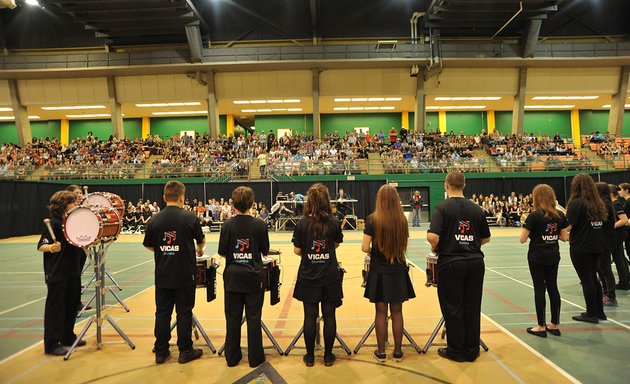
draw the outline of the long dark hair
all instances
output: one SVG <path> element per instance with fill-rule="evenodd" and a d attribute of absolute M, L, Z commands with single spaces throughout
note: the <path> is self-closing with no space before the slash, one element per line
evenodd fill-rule
<path fill-rule="evenodd" d="M 582 197 L 583 203 L 586 207 L 587 217 L 589 221 L 607 220 L 608 214 L 606 207 L 597 190 L 593 179 L 587 174 L 582 173 L 575 176 L 573 179 L 571 186 L 571 192 L 569 202 Z"/>
<path fill-rule="evenodd" d="M 76 195 L 72 192 L 63 190 L 65 191 L 59 191 L 54 193 L 50 199 L 50 205 L 47 206 L 52 217 L 58 219 L 62 219 L 63 216 L 67 209 L 68 205 L 74 203 L 76 200 Z"/>
<path fill-rule="evenodd" d="M 376 199 L 376 207 L 373 215 L 374 231 L 374 237 L 373 241 L 376 246 L 384 255 L 388 262 L 393 263 L 395 262 L 404 263 L 409 234 L 408 223 L 404 215 L 400 201 L 400 197 L 395 187 L 386 184 L 379 188 Z"/>
<path fill-rule="evenodd" d="M 327 233 L 328 227 L 327 223 L 332 214 L 332 207 L 330 201 L 330 195 L 327 187 L 320 183 L 316 183 L 310 187 L 307 193 L 307 200 L 304 207 L 304 215 L 311 217 L 313 221 L 311 227 L 311 229 L 317 237 L 324 237 Z"/>

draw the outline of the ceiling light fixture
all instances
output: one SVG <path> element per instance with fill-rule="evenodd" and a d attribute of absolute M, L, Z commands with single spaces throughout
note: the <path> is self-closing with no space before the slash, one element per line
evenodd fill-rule
<path fill-rule="evenodd" d="M 145 107 L 167 107 L 188 106 L 197 106 L 202 104 L 199 102 L 173 102 L 171 103 L 153 103 L 135 104 L 136 107 L 144 108 Z"/>
<path fill-rule="evenodd" d="M 157 116 L 166 115 L 185 115 L 202 114 L 206 114 L 209 112 L 205 110 L 197 110 L 195 111 L 167 111 L 153 112 L 152 114 Z"/>
<path fill-rule="evenodd" d="M 597 99 L 600 97 L 598 96 L 535 96 L 537 97 L 532 97 L 532 100 L 592 100 Z"/>
<path fill-rule="evenodd" d="M 0 110 L 0 112 L 11 112 L 14 110 L 11 108 L 5 107 L 1 107 Z"/>
<path fill-rule="evenodd" d="M 607 105 L 603 105 L 602 108 L 611 108 L 611 104 L 605 104 Z M 624 104 L 624 108 L 630 108 L 630 104 Z"/>
<path fill-rule="evenodd" d="M 527 105 L 523 107 L 526 109 L 571 109 L 575 107 L 575 105 Z"/>
<path fill-rule="evenodd" d="M 105 117 L 111 117 L 111 114 L 72 114 L 70 115 L 66 115 L 67 118 L 86 118 Z"/>
<path fill-rule="evenodd" d="M 434 100 L 439 101 L 494 101 L 499 100 L 503 97 L 435 97 Z"/>
<path fill-rule="evenodd" d="M 43 107 L 40 109 L 45 110 L 53 111 L 58 110 L 75 110 L 96 109 L 103 109 L 107 108 L 103 105 L 80 105 L 78 106 L 61 106 L 47 107 Z"/>
<path fill-rule="evenodd" d="M 480 109 L 484 109 L 487 107 L 485 106 L 478 105 L 475 105 L 471 106 L 427 106 L 426 109 L 429 110 L 461 110 Z"/>

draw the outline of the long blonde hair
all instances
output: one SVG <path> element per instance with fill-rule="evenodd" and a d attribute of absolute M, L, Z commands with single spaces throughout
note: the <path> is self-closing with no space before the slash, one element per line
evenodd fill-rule
<path fill-rule="evenodd" d="M 378 191 L 376 199 L 376 207 L 373 215 L 374 235 L 373 243 L 385 256 L 388 262 L 392 263 L 397 262 L 405 262 L 405 257 L 409 235 L 408 222 L 404 215 L 400 202 L 400 198 L 396 188 L 389 185 L 383 185 Z"/>
<path fill-rule="evenodd" d="M 546 184 L 539 184 L 532 190 L 533 200 L 533 207 L 535 211 L 539 211 L 543 212 L 545 218 L 558 218 L 559 216 L 556 207 L 556 198 L 554 190 L 550 186 Z"/>

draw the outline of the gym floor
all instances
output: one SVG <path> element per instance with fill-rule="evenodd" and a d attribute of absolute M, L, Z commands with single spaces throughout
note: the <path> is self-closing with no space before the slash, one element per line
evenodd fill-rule
<path fill-rule="evenodd" d="M 37 237 L 33 236 L 0 240 L 0 286 L 3 291 L 0 308 L 0 381 L 4 383 L 60 382 L 67 383 L 108 382 L 252 382 L 289 383 L 334 381 L 375 383 L 386 382 L 454 382 L 532 383 L 593 382 L 626 383 L 629 368 L 628 349 L 630 342 L 630 292 L 618 291 L 618 307 L 605 309 L 609 319 L 597 325 L 573 322 L 570 317 L 585 310 L 580 284 L 568 256 L 568 244 L 561 244 L 562 258 L 558 280 L 562 298 L 561 337 L 550 336 L 544 339 L 527 334 L 525 329 L 536 324 L 532 287 L 526 260 L 527 246 L 518 244 L 519 228 L 492 228 L 492 241 L 484 247 L 486 268 L 482 309 L 482 338 L 489 348 L 475 363 L 456 363 L 440 358 L 436 349 L 444 342 L 438 337 L 426 354 L 418 354 L 405 338 L 404 362 L 379 364 L 372 356 L 376 340 L 373 332 L 358 353 L 349 355 L 337 344 L 335 350 L 338 360 L 333 367 L 323 367 L 322 351 L 316 351 L 316 366 L 307 369 L 302 362 L 303 342 L 301 338 L 288 356 L 280 356 L 263 334 L 268 362 L 252 370 L 245 361 L 235 368 L 227 368 L 223 358 L 212 353 L 202 338 L 195 341 L 205 352 L 200 360 L 184 365 L 177 364 L 177 347 L 171 348 L 173 356 L 165 365 L 156 366 L 152 352 L 154 315 L 153 256 L 142 247 L 140 235 L 125 235 L 110 247 L 107 257 L 108 270 L 123 289 L 118 293 L 130 309 L 128 313 L 121 308 L 111 294 L 107 293 L 108 313 L 137 347 L 133 351 L 107 322 L 103 323 L 104 347 L 96 350 L 95 324 L 87 331 L 87 347 L 77 348 L 68 361 L 43 354 L 43 314 L 46 289 L 43 279 L 41 254 L 35 250 Z M 344 305 L 337 310 L 338 333 L 350 349 L 354 349 L 374 319 L 374 308 L 363 296 L 361 273 L 364 255 L 360 251 L 362 232 L 344 231 L 345 240 L 338 250 L 339 260 L 347 271 L 344 282 Z M 282 250 L 281 263 L 283 271 L 280 303 L 270 307 L 267 293 L 263 310 L 263 321 L 284 351 L 302 326 L 302 305 L 291 297 L 299 260 L 292 252 L 291 234 L 271 232 L 272 247 Z M 403 305 L 405 328 L 419 346 L 423 347 L 441 317 L 435 288 L 425 288 L 426 223 L 421 229 L 412 228 L 408 258 L 417 268 L 411 269 L 417 297 Z M 207 304 L 204 290 L 198 290 L 194 313 L 217 350 L 223 343 L 225 326 L 221 275 L 217 277 L 218 298 Z M 207 234 L 207 248 L 209 255 L 217 251 L 218 233 Z M 83 329 L 93 309 L 77 320 L 76 333 Z M 246 349 L 245 326 L 241 345 Z M 83 297 L 85 303 L 91 294 L 89 289 Z M 83 275 L 86 282 L 91 274 L 89 270 Z"/>

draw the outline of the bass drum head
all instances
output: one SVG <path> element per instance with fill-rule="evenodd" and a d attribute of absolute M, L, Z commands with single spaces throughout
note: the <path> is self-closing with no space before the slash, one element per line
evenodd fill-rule
<path fill-rule="evenodd" d="M 112 207 L 112 203 L 108 197 L 102 194 L 98 193 L 90 193 L 86 199 L 88 205 L 102 206 L 107 207 Z"/>
<path fill-rule="evenodd" d="M 88 246 L 95 242 L 98 238 L 100 229 L 100 223 L 95 213 L 90 208 L 84 207 L 77 207 L 68 212 L 68 213 L 64 223 L 64 234 L 67 240 L 72 244 L 79 247 L 83 247 Z"/>

